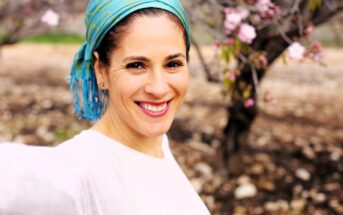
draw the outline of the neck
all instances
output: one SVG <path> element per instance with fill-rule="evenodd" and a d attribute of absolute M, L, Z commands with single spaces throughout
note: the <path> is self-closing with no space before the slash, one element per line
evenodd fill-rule
<path fill-rule="evenodd" d="M 163 136 L 151 137 L 145 136 L 138 133 L 123 123 L 121 123 L 117 116 L 109 111 L 107 111 L 103 116 L 91 129 L 99 132 L 131 148 L 148 155 L 159 158 L 163 158 L 162 146 Z"/>

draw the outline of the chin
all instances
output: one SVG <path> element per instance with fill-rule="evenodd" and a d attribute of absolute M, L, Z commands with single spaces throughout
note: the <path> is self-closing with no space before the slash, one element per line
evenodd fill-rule
<path fill-rule="evenodd" d="M 149 137 L 158 137 L 166 133 L 167 133 L 171 126 L 171 123 L 167 125 L 157 126 L 148 126 L 143 130 L 146 130 L 142 132 L 143 135 Z"/>

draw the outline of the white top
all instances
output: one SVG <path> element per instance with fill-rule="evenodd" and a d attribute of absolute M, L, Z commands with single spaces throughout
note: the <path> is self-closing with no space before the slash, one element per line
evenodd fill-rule
<path fill-rule="evenodd" d="M 18 146 L 0 144 L 0 214 L 31 215 L 56 214 L 67 215 L 71 214 L 76 215 L 210 215 L 209 211 L 190 183 L 170 152 L 168 140 L 164 135 L 162 147 L 164 158 L 156 158 L 142 153 L 116 141 L 96 131 L 86 130 L 55 148 Z"/>

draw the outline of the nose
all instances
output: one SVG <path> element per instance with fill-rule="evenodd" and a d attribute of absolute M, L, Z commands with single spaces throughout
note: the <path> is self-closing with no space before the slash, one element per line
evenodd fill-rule
<path fill-rule="evenodd" d="M 159 70 L 161 71 L 153 72 L 152 72 L 149 78 L 149 82 L 148 83 L 145 87 L 145 92 L 156 98 L 163 98 L 169 91 L 169 86 L 164 73 L 163 75 L 163 70 Z"/>

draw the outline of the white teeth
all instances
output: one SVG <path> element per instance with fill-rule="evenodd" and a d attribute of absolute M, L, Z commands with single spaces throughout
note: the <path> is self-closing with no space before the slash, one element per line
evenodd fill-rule
<path fill-rule="evenodd" d="M 161 105 L 155 106 L 155 105 L 140 103 L 140 106 L 145 109 L 153 112 L 160 112 L 166 108 L 167 107 L 167 103 L 165 103 Z"/>

